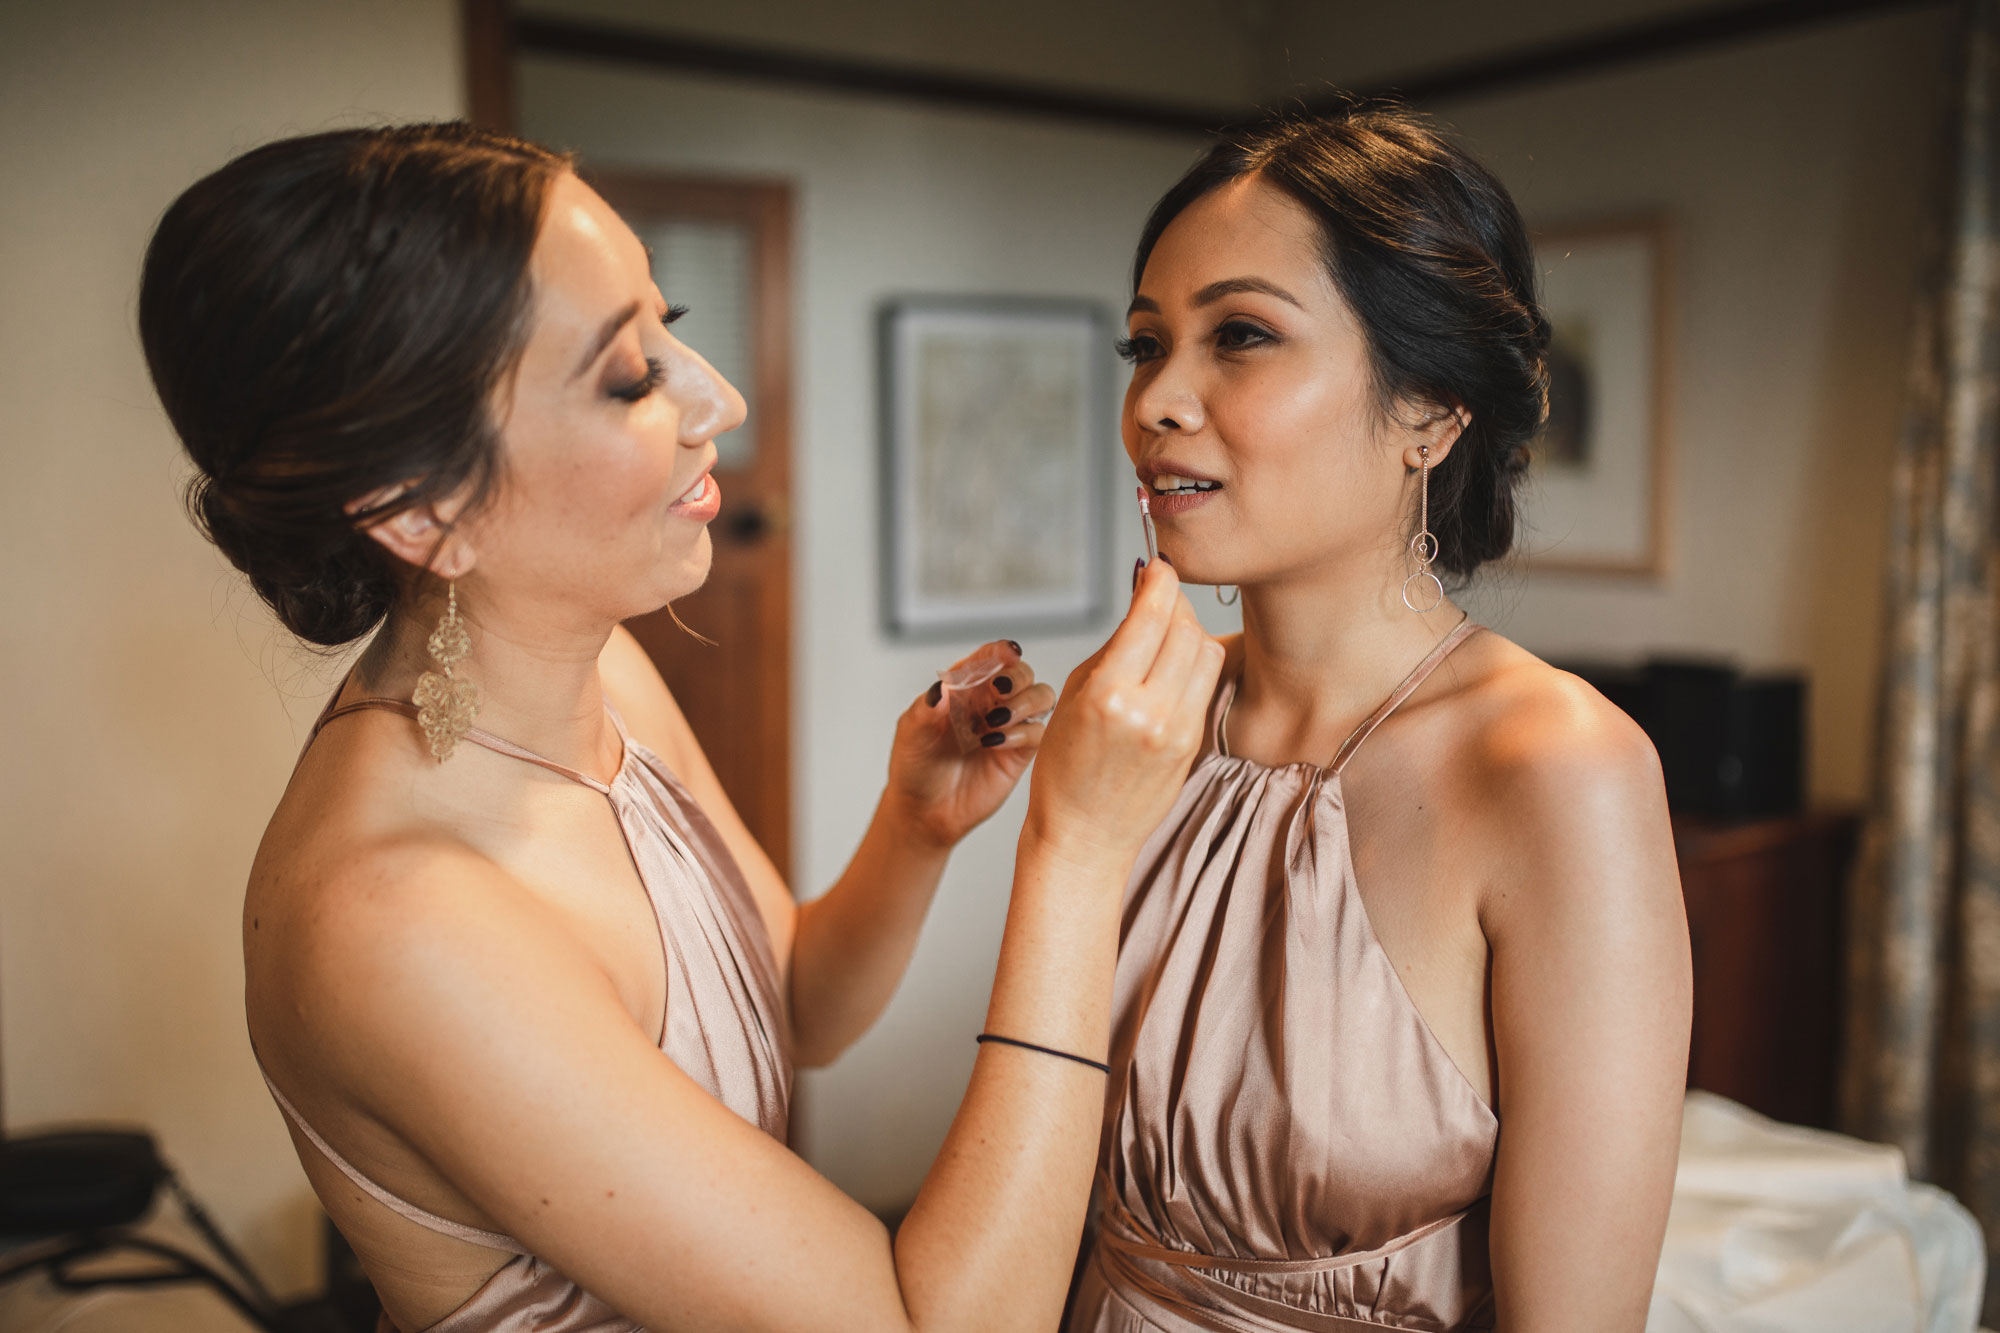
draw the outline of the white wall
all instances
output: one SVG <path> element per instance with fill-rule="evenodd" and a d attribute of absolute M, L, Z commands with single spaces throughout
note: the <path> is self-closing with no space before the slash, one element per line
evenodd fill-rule
<path fill-rule="evenodd" d="M 1805 668 L 1811 680 L 1809 781 L 1815 800 L 1853 802 L 1864 796 L 1880 650 L 1880 601 L 1889 471 L 1902 397 L 1912 298 L 1942 145 L 1953 12 L 1939 7 L 1791 32 L 1700 54 L 1434 108 L 1508 184 L 1532 225 L 1665 213 L 1678 233 L 1671 409 L 1671 573 L 1654 584 L 1500 569 L 1471 600 L 1479 616 L 1543 655 L 1626 656 L 1662 649 L 1731 655 L 1752 668 Z M 1294 70 L 1407 67 L 1407 53 L 1374 59 L 1330 6 L 1296 5 L 1286 39 Z M 1490 34 L 1498 20 L 1494 6 L 1449 0 L 1431 18 L 1441 29 L 1463 13 Z"/>
<path fill-rule="evenodd" d="M 798 889 L 803 897 L 822 891 L 844 865 L 878 797 L 893 719 L 960 650 L 954 644 L 889 642 L 878 629 L 874 311 L 885 296 L 916 291 L 1089 296 L 1122 316 L 1131 243 L 1150 203 L 1195 154 L 1193 141 L 931 109 L 839 96 L 776 92 L 730 82 L 617 71 L 565 61 L 523 61 L 519 100 L 524 133 L 585 152 L 592 162 L 792 179 L 797 189 L 794 706 Z M 832 1070 L 805 1077 L 801 1124 L 815 1164 L 868 1205 L 893 1208 L 913 1195 L 969 1077 L 997 951 L 1022 803 L 1018 798 L 955 854 L 910 971 L 883 1021 Z M 1058 681 L 1100 642 L 1102 631 L 1056 638 L 1019 634 L 1037 671 Z M 1114 509 L 1115 535 L 1127 562 L 1140 548 L 1129 504 Z M 1114 496 L 1127 495 L 1130 467 L 1109 450 L 1104 463 Z"/>
<path fill-rule="evenodd" d="M 235 152 L 271 137 L 379 117 L 452 116 L 462 103 L 452 0 L 175 0 L 68 0 L 0 8 L 0 440 L 5 476 L 0 491 L 0 637 L 0 1037 L 8 1128 L 83 1118 L 142 1122 L 260 1268 L 287 1290 L 316 1281 L 316 1207 L 251 1058 L 243 1027 L 238 916 L 248 864 L 314 707 L 325 666 L 293 650 L 178 510 L 179 450 L 152 396 L 133 325 L 139 258 L 154 221 L 176 193 Z"/>

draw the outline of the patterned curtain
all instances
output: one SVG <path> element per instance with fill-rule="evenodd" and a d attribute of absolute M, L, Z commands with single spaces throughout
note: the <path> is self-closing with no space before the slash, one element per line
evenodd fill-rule
<path fill-rule="evenodd" d="M 1887 635 L 1874 798 L 1851 903 L 1851 1006 L 1843 1096 L 1847 1127 L 1863 1137 L 1898 1144 L 1914 1174 L 1953 1191 L 1982 1222 L 1989 1256 L 1985 1321 L 2000 1325 L 2000 1035 L 2000 507 L 2000 48 L 2000 0 L 1969 0 L 1960 91 L 1943 196 L 1948 206 L 1914 341 L 1909 407 L 1896 461 L 1888 568 Z"/>

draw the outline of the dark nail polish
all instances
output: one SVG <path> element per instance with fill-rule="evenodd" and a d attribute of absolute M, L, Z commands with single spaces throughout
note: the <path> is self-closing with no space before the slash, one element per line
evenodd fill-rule
<path fill-rule="evenodd" d="M 1003 744 L 1006 738 L 1004 733 L 997 731 L 986 733 L 981 739 L 981 745 L 990 748 Z"/>
<path fill-rule="evenodd" d="M 1169 557 L 1163 553 L 1158 556 L 1160 560 L 1171 568 L 1174 568 Z"/>
<path fill-rule="evenodd" d="M 1132 585 L 1135 590 L 1146 562 L 1143 557 L 1135 560 L 1135 565 L 1132 578 Z"/>
<path fill-rule="evenodd" d="M 1022 646 L 1018 641 L 1010 640 L 1004 640 L 1017 657 L 1021 656 L 1023 652 Z"/>
<path fill-rule="evenodd" d="M 925 696 L 926 702 L 929 706 L 935 707 L 942 699 L 943 686 L 941 681 L 932 683 Z"/>
<path fill-rule="evenodd" d="M 986 724 L 992 727 L 997 727 L 1006 723 L 1011 717 L 1011 709 L 1004 707 L 997 707 L 989 712 L 986 717 Z"/>
<path fill-rule="evenodd" d="M 992 683 L 996 692 L 1003 696 L 1011 693 L 1014 685 L 1009 676 L 1002 675 L 994 678 Z"/>

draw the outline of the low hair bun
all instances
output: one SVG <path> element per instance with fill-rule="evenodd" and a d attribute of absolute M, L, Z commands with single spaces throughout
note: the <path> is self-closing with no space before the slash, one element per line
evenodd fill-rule
<path fill-rule="evenodd" d="M 390 613 L 411 571 L 354 523 L 353 503 L 390 487 L 404 488 L 371 521 L 455 495 L 473 513 L 499 473 L 498 444 L 487 405 L 525 343 L 530 292 L 527 271 L 549 188 L 569 159 L 529 143 L 454 122 L 337 131 L 272 142 L 240 156 L 186 190 L 165 212 L 147 249 L 138 303 L 141 339 L 157 393 L 196 470 L 185 495 L 190 516 L 292 632 L 313 644 L 340 647 L 370 632 Z"/>
<path fill-rule="evenodd" d="M 288 523 L 263 506 L 233 501 L 227 483 L 198 474 L 190 485 L 186 503 L 197 526 L 249 580 L 254 590 L 291 634 L 316 645 L 336 648 L 361 638 L 381 623 L 395 603 L 399 588 L 388 555 L 369 536 L 341 523 Z"/>

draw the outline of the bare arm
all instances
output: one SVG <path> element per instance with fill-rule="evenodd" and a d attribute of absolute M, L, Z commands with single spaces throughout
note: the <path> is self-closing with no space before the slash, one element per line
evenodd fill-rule
<path fill-rule="evenodd" d="M 1691 988 L 1687 930 L 1664 796 L 1652 747 L 1631 723 L 1599 698 L 1580 695 L 1523 719 L 1487 781 L 1500 798 L 1488 836 L 1500 855 L 1482 916 L 1492 951 L 1492 994 L 1501 1130 L 1493 1193 L 1491 1249 L 1500 1327 L 1510 1333 L 1639 1333 L 1643 1329 L 1671 1198 L 1686 1070 Z"/>
<path fill-rule="evenodd" d="M 948 1140 L 893 1248 L 882 1226 L 787 1150 L 710 1098 L 660 1053 L 632 1019 L 598 962 L 557 929 L 536 899 L 481 858 L 451 845 L 395 847 L 346 867 L 297 972 L 314 1075 L 410 1145 L 490 1221 L 637 1322 L 654 1329 L 1048 1329 L 1058 1314 L 1084 1212 L 1104 1092 L 1102 1075 L 1081 1065 L 1010 1048 L 982 1053 Z M 1221 659 L 1161 565 L 1111 644 L 1077 673 L 1051 731 L 1021 847 L 989 1021 L 995 1031 L 1100 1058 L 1105 1050 L 1119 898 L 1133 859 L 1182 782 Z"/>

